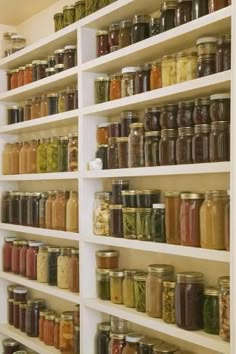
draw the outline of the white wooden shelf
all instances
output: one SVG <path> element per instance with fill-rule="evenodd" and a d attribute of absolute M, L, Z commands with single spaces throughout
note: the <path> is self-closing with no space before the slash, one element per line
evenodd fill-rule
<path fill-rule="evenodd" d="M 166 254 L 192 258 L 209 260 L 214 261 L 228 263 L 230 262 L 230 252 L 226 251 L 222 251 L 212 250 L 194 247 L 187 247 L 178 245 L 174 245 L 163 243 L 148 242 L 146 241 L 132 240 L 121 238 L 109 237 L 92 235 L 94 236 L 80 236 L 80 241 L 88 242 L 88 243 L 118 247 L 144 251 L 149 252 L 153 252 L 161 254 Z"/>
<path fill-rule="evenodd" d="M 78 120 L 79 110 L 77 109 L 44 117 L 14 124 L 0 126 L 0 134 L 14 134 L 27 133 L 45 129 L 52 129 L 64 127 L 70 125 L 74 125 L 78 124 Z"/>
<path fill-rule="evenodd" d="M 0 182 L 17 181 L 36 181 L 43 180 L 41 181 L 58 180 L 69 180 L 78 179 L 79 173 L 80 172 L 58 172 L 56 173 L 45 173 L 29 174 L 9 175 L 0 175 Z"/>
<path fill-rule="evenodd" d="M 231 70 L 204 77 L 181 83 L 170 86 L 147 92 L 123 98 L 90 106 L 81 109 L 81 114 L 95 116 L 113 115 L 119 113 L 123 110 L 134 110 L 143 109 L 150 105 L 164 105 L 162 104 L 177 102 L 183 100 L 190 100 L 198 97 L 209 96 L 210 94 L 226 92 L 230 91 L 231 74 Z"/>
<path fill-rule="evenodd" d="M 0 101 L 8 102 L 12 102 L 16 100 L 21 101 L 25 100 L 30 97 L 30 98 L 34 96 L 50 89 L 54 91 L 58 90 L 62 88 L 66 88 L 69 85 L 76 85 L 77 81 L 78 66 L 72 68 L 56 74 L 20 87 L 0 94 Z"/>
<path fill-rule="evenodd" d="M 3 230 L 16 232 L 28 234 L 31 234 L 44 237 L 49 237 L 57 239 L 62 239 L 66 240 L 79 241 L 79 233 L 73 233 L 71 232 L 54 230 L 37 228 L 25 226 L 9 224 L 4 223 L 0 223 L 0 230 Z"/>
<path fill-rule="evenodd" d="M 218 162 L 216 163 L 208 163 L 196 164 L 180 165 L 166 166 L 146 167 L 136 168 L 116 169 L 112 169 L 96 171 L 82 171 L 80 174 L 82 178 L 96 179 L 101 178 L 131 177 L 157 176 L 177 175 L 196 174 L 205 174 L 226 173 L 230 173 L 230 162 Z"/>
<path fill-rule="evenodd" d="M 0 332 L 10 338 L 14 339 L 24 345 L 40 354 L 60 354 L 60 351 L 51 346 L 47 346 L 41 341 L 37 338 L 27 336 L 26 334 L 15 328 L 14 327 L 7 324 L 1 323 L 0 326 Z"/>
<path fill-rule="evenodd" d="M 127 66 L 140 65 L 140 63 L 149 62 L 155 59 L 160 58 L 164 55 L 173 54 L 173 47 L 175 52 L 194 47 L 197 39 L 202 37 L 209 33 L 212 35 L 218 35 L 222 33 L 222 28 L 224 29 L 224 33 L 230 33 L 232 7 L 230 6 L 221 10 L 188 23 L 152 37 L 104 56 L 97 58 L 81 65 L 81 71 L 89 71 L 99 73 L 110 73 L 119 71 L 123 67 Z"/>
<path fill-rule="evenodd" d="M 223 341 L 217 336 L 207 334 L 202 331 L 186 331 L 181 329 L 174 325 L 167 324 L 160 319 L 157 319 L 149 317 L 144 313 L 138 312 L 134 309 L 127 308 L 121 305 L 115 305 L 108 301 L 104 301 L 97 299 L 87 299 L 84 301 L 86 306 L 97 311 L 100 311 L 104 313 L 119 317 L 145 327 L 176 338 L 210 349 L 214 351 L 223 353 L 224 354 L 230 354 L 230 344 Z"/>
<path fill-rule="evenodd" d="M 58 287 L 54 286 L 49 286 L 48 284 L 30 280 L 24 277 L 23 277 L 10 273 L 0 271 L 0 278 L 11 282 L 19 284 L 28 288 L 30 288 L 61 299 L 77 304 L 79 304 L 80 301 L 79 294 L 70 292 L 67 290 L 59 289 Z"/>

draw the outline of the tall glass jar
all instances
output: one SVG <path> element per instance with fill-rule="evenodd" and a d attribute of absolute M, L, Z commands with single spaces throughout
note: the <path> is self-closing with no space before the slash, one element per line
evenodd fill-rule
<path fill-rule="evenodd" d="M 161 71 L 162 69 L 162 87 L 164 87 L 176 84 L 177 83 L 176 62 L 176 56 L 174 55 L 167 55 L 162 58 Z"/>
<path fill-rule="evenodd" d="M 195 52 L 182 52 L 177 54 L 176 61 L 177 61 L 176 65 L 177 79 L 176 78 L 178 84 L 179 83 L 195 79 L 196 78 L 197 68 L 197 53 Z"/>
<path fill-rule="evenodd" d="M 151 20 L 150 16 L 146 15 L 134 15 L 133 20 L 131 34 L 131 40 L 132 44 L 136 43 L 150 37 L 150 20 Z"/>
<path fill-rule="evenodd" d="M 78 135 L 76 132 L 69 137 L 68 150 L 68 170 L 69 172 L 73 172 L 78 170 Z"/>
<path fill-rule="evenodd" d="M 123 290 L 123 304 L 127 307 L 133 308 L 135 307 L 135 303 L 134 284 L 134 277 L 135 275 L 138 271 L 134 269 L 124 270 Z"/>
<path fill-rule="evenodd" d="M 163 310 L 162 305 L 163 283 L 164 280 L 171 280 L 174 275 L 174 270 L 173 266 L 169 265 L 161 264 L 153 264 L 148 266 L 148 275 L 146 281 L 146 312 L 148 316 L 158 318 L 162 318 Z"/>
<path fill-rule="evenodd" d="M 159 146 L 159 161 L 161 166 L 168 165 L 172 165 L 176 164 L 176 142 L 177 136 L 178 134 L 176 129 L 163 129 L 161 132 L 161 138 Z"/>
<path fill-rule="evenodd" d="M 225 341 L 229 342 L 230 340 L 230 278 L 227 276 L 223 276 L 218 279 L 219 289 L 219 322 L 220 330 L 219 334 L 221 338 Z"/>
<path fill-rule="evenodd" d="M 97 104 L 109 101 L 109 77 L 105 76 L 101 77 L 96 78 L 94 83 L 95 97 L 95 104 Z"/>
<path fill-rule="evenodd" d="M 167 243 L 179 245 L 181 241 L 180 240 L 180 216 L 179 218 L 180 213 L 181 201 L 180 196 L 181 196 L 180 192 L 170 191 L 171 192 L 167 192 L 164 194 L 165 202 L 165 209 L 166 211 L 165 216 L 166 238 Z"/>
<path fill-rule="evenodd" d="M 16 240 L 14 241 L 13 242 L 12 253 L 12 257 L 11 272 L 15 274 L 20 274 L 20 252 L 22 245 L 22 244 L 21 240 Z"/>
<path fill-rule="evenodd" d="M 161 61 L 160 59 L 155 61 L 151 63 L 150 81 L 150 90 L 152 90 L 157 89 L 162 87 L 162 83 L 161 66 Z"/>
<path fill-rule="evenodd" d="M 56 247 L 48 247 L 48 284 L 52 286 L 57 286 L 57 261 L 60 254 L 60 248 Z"/>
<path fill-rule="evenodd" d="M 229 122 L 223 121 L 218 121 L 216 122 L 212 122 L 211 125 L 211 131 L 209 139 L 209 158 L 210 162 L 214 162 L 229 161 L 230 159 L 230 139 Z"/>
<path fill-rule="evenodd" d="M 121 74 L 112 74 L 114 75 L 110 75 L 110 79 L 109 94 L 109 99 L 110 101 L 115 100 L 121 98 Z"/>
<path fill-rule="evenodd" d="M 175 17 L 175 22 L 176 26 L 179 26 L 186 23 L 191 21 L 192 19 L 192 0 L 177 0 L 177 5 Z"/>
<path fill-rule="evenodd" d="M 11 197 L 11 193 L 7 191 L 3 191 L 1 197 L 1 222 L 4 223 L 10 223 L 10 209 Z"/>
<path fill-rule="evenodd" d="M 171 29 L 175 27 L 175 14 L 177 7 L 177 2 L 175 1 L 166 1 L 162 3 L 161 12 L 161 32 L 163 32 Z"/>
<path fill-rule="evenodd" d="M 23 142 L 23 144 L 19 154 L 19 172 L 20 174 L 24 174 L 29 173 L 28 170 L 28 166 L 27 159 L 28 153 L 30 146 L 28 142 Z"/>
<path fill-rule="evenodd" d="M 232 69 L 231 68 L 231 35 L 227 35 L 225 36 L 219 37 L 217 41 L 216 63 L 216 72 L 220 72 L 228 70 Z"/>
<path fill-rule="evenodd" d="M 56 191 L 48 191 L 48 197 L 45 206 L 45 227 L 48 229 L 52 229 L 52 204 L 56 196 Z"/>
<path fill-rule="evenodd" d="M 110 201 L 110 193 L 108 192 L 96 192 L 95 195 L 94 205 L 93 212 L 93 231 L 95 235 L 104 236 L 108 236 L 109 234 L 109 225 L 110 211 L 109 207 Z"/>
<path fill-rule="evenodd" d="M 110 337 L 110 331 L 111 329 L 110 322 L 104 322 L 98 324 L 97 338 L 96 337 L 97 347 L 97 354 L 109 354 L 108 352 L 108 348 Z"/>
<path fill-rule="evenodd" d="M 111 204 L 113 205 L 109 205 L 110 213 L 110 235 L 113 237 L 122 238 L 123 236 L 123 221 L 122 208 L 123 206 L 119 204 Z"/>
<path fill-rule="evenodd" d="M 42 242 L 34 241 L 29 241 L 29 247 L 26 254 L 26 277 L 31 280 L 37 280 L 37 256 L 39 249 L 40 246 L 42 246 Z"/>
<path fill-rule="evenodd" d="M 11 174 L 19 174 L 19 161 L 20 151 L 22 146 L 21 143 L 16 142 L 16 143 L 13 144 L 13 147 L 11 151 L 10 160 L 10 170 Z"/>
<path fill-rule="evenodd" d="M 121 96 L 122 98 L 134 95 L 135 93 L 135 74 L 137 70 L 137 68 L 135 67 L 125 67 L 123 68 L 122 69 L 121 91 Z"/>
<path fill-rule="evenodd" d="M 138 312 L 146 312 L 146 284 L 147 274 L 145 273 L 136 273 L 134 277 L 134 284 L 135 302 L 135 307 Z"/>
<path fill-rule="evenodd" d="M 165 205 L 163 204 L 153 204 L 152 212 L 151 217 L 151 235 L 152 241 L 157 242 L 165 243 L 166 242 L 165 229 Z"/>
<path fill-rule="evenodd" d="M 38 141 L 34 139 L 30 141 L 30 145 L 28 149 L 27 150 L 27 173 L 37 173 L 37 153 Z"/>
<path fill-rule="evenodd" d="M 60 322 L 61 318 L 59 317 L 55 317 L 54 334 L 54 347 L 57 349 L 61 348 L 60 347 Z"/>
<path fill-rule="evenodd" d="M 20 250 L 20 275 L 26 277 L 26 259 L 27 251 L 29 247 L 29 242 L 25 240 L 20 241 L 22 242 L 22 246 Z"/>
<path fill-rule="evenodd" d="M 46 192 L 42 193 L 41 194 L 41 198 L 39 204 L 39 227 L 42 228 L 46 228 L 46 202 L 48 197 L 48 193 Z"/>
<path fill-rule="evenodd" d="M 72 292 L 79 292 L 79 250 L 77 249 L 72 249 L 71 252 L 71 256 L 69 262 L 69 290 Z"/>
<path fill-rule="evenodd" d="M 9 220 L 11 224 L 14 224 L 19 225 L 20 221 L 20 205 L 22 193 L 18 192 L 10 192 L 10 197 L 11 197 L 10 201 L 9 216 Z"/>
<path fill-rule="evenodd" d="M 191 127 L 180 127 L 182 128 L 178 128 L 178 137 L 176 141 L 176 163 L 179 164 L 191 164 L 192 162 L 192 144 L 193 128 Z"/>
<path fill-rule="evenodd" d="M 192 20 L 198 19 L 199 18 L 208 14 L 208 0 L 193 0 L 192 5 Z"/>
<path fill-rule="evenodd" d="M 39 313 L 45 306 L 45 304 L 44 299 L 31 299 L 27 301 L 26 316 L 26 334 L 31 337 L 38 337 L 39 333 Z"/>
<path fill-rule="evenodd" d="M 27 226 L 32 226 L 28 224 L 28 218 L 29 210 L 28 212 L 29 206 L 29 198 L 31 197 L 31 193 L 23 193 L 23 194 L 20 200 L 20 214 L 19 221 L 20 225 Z"/>
<path fill-rule="evenodd" d="M 125 20 L 120 22 L 119 40 L 119 47 L 122 48 L 126 47 L 130 45 L 131 45 L 131 33 L 132 21 L 130 20 Z"/>
<path fill-rule="evenodd" d="M 50 139 L 50 143 L 47 146 L 47 172 L 57 172 L 58 170 L 58 150 L 59 142 L 58 137 L 54 137 Z"/>
<path fill-rule="evenodd" d="M 61 353 L 69 354 L 73 354 L 74 334 L 73 314 L 73 312 L 68 311 L 61 313 L 60 330 L 60 349 Z"/>
<path fill-rule="evenodd" d="M 60 256 L 58 257 L 57 264 L 57 286 L 62 289 L 69 289 L 69 274 L 70 270 L 69 268 L 69 264 L 71 253 L 71 248 L 61 248 Z"/>
<path fill-rule="evenodd" d="M 76 0 L 75 7 L 75 21 L 78 21 L 85 17 L 85 0 L 78 0 L 77 2 Z"/>
<path fill-rule="evenodd" d="M 52 229 L 57 230 L 65 231 L 66 229 L 66 195 L 65 191 L 57 191 L 56 193 L 56 197 L 52 202 Z"/>
<path fill-rule="evenodd" d="M 162 302 L 162 317 L 164 322 L 174 324 L 176 323 L 176 318 L 175 299 L 175 294 L 176 282 L 174 281 L 163 281 L 163 285 Z"/>
<path fill-rule="evenodd" d="M 194 135 L 192 141 L 192 153 L 193 163 L 204 163 L 209 162 L 209 141 L 210 125 L 206 124 L 203 124 L 199 125 L 195 125 L 194 130 Z"/>
<path fill-rule="evenodd" d="M 123 349 L 125 346 L 125 335 L 123 334 L 119 334 L 111 333 L 110 336 L 109 349 L 109 353 L 123 354 Z"/>
<path fill-rule="evenodd" d="M 39 250 L 37 257 L 37 281 L 44 283 L 47 283 L 48 281 L 48 247 L 46 246 L 41 246 L 40 245 Z"/>
<path fill-rule="evenodd" d="M 58 150 L 58 172 L 64 172 L 68 171 L 68 137 L 64 136 L 65 137 L 60 137 L 59 141 Z"/>
<path fill-rule="evenodd" d="M 71 25 L 74 21 L 75 23 L 75 6 L 73 5 L 67 5 L 63 7 L 63 26 L 65 27 Z"/>
<path fill-rule="evenodd" d="M 209 287 L 210 288 L 205 288 L 204 293 L 204 303 L 203 314 L 204 330 L 206 333 L 219 335 L 219 292 L 217 288 Z"/>
<path fill-rule="evenodd" d="M 107 159 L 108 169 L 115 169 L 119 168 L 118 153 L 118 146 L 117 139 L 119 138 L 109 138 L 108 141 L 107 155 Z"/>
<path fill-rule="evenodd" d="M 225 225 L 227 221 L 224 219 L 228 216 L 224 213 L 225 207 L 229 200 L 228 192 L 223 190 L 217 190 L 215 191 L 210 191 L 206 192 L 205 196 L 205 200 L 202 205 L 200 211 L 200 223 L 201 247 L 204 248 L 219 250 L 225 250 Z"/>
<path fill-rule="evenodd" d="M 144 128 L 143 123 L 132 123 L 130 126 L 131 131 L 130 132 L 128 146 L 128 153 L 129 167 L 143 167 L 144 165 Z"/>
<path fill-rule="evenodd" d="M 12 268 L 12 254 L 13 242 L 17 240 L 17 238 L 15 237 L 6 237 L 4 238 L 3 253 L 3 271 L 6 272 L 11 272 Z"/>
<path fill-rule="evenodd" d="M 139 240 L 146 241 L 150 241 L 151 239 L 151 215 L 152 209 L 150 208 L 136 208 L 136 231 L 137 239 Z"/>
<path fill-rule="evenodd" d="M 193 112 L 193 121 L 195 125 L 205 124 L 209 124 L 211 120 L 210 117 L 210 99 L 207 97 L 203 97 L 205 98 L 200 98 L 195 100 L 195 106 Z"/>
<path fill-rule="evenodd" d="M 198 330 L 203 328 L 203 315 L 202 317 L 203 309 L 203 301 L 204 281 L 203 274 L 198 272 L 183 272 L 177 273 L 176 296 L 176 322 L 177 326 L 183 329 L 188 330 Z"/>
<path fill-rule="evenodd" d="M 13 147 L 13 145 L 9 143 L 8 143 L 4 145 L 4 149 L 2 155 L 2 174 L 5 175 L 11 174 L 10 163 L 10 157 L 11 151 Z M 22 173 L 21 171 L 20 173 Z"/>
<path fill-rule="evenodd" d="M 70 191 L 70 196 L 66 204 L 66 230 L 70 232 L 78 232 L 78 193 L 75 191 Z"/>
<path fill-rule="evenodd" d="M 115 304 L 123 304 L 123 287 L 124 271 L 120 269 L 118 269 L 110 271 L 110 290 L 111 302 Z"/>
<path fill-rule="evenodd" d="M 110 300 L 110 280 L 109 269 L 105 269 L 97 268 L 96 271 L 96 283 L 97 293 L 97 297 L 102 300 Z"/>
<path fill-rule="evenodd" d="M 125 208 L 123 206 L 122 210 L 123 216 L 123 234 L 124 238 L 129 239 L 136 239 L 136 208 L 129 208 L 131 207 Z"/>

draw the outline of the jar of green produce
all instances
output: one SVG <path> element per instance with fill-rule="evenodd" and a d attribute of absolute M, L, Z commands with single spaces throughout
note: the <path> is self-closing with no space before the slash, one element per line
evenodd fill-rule
<path fill-rule="evenodd" d="M 110 4 L 110 0 L 98 0 L 98 4 L 99 8 L 100 9 Z"/>
<path fill-rule="evenodd" d="M 66 93 L 65 91 L 61 91 L 59 92 L 58 101 L 58 113 L 62 113 L 65 112 L 65 97 Z"/>
<path fill-rule="evenodd" d="M 96 104 L 105 102 L 109 101 L 109 77 L 98 77 L 95 81 L 95 102 Z"/>
<path fill-rule="evenodd" d="M 142 312 L 146 312 L 146 283 L 147 273 L 142 272 L 144 273 L 139 273 L 135 274 L 134 279 L 134 284 L 135 302 L 135 307 L 137 311 Z"/>
<path fill-rule="evenodd" d="M 54 24 L 55 32 L 56 32 L 64 28 L 64 20 L 63 13 L 56 13 L 54 16 Z"/>
<path fill-rule="evenodd" d="M 164 281 L 163 284 L 162 303 L 162 318 L 164 322 L 174 324 L 176 320 L 175 315 L 176 310 L 175 309 L 175 292 L 176 282 L 174 281 Z"/>
<path fill-rule="evenodd" d="M 98 10 L 99 8 L 99 0 L 85 0 L 85 10 L 86 16 L 91 14 Z"/>
<path fill-rule="evenodd" d="M 110 300 L 110 280 L 109 269 L 103 269 L 97 268 L 96 272 L 97 276 L 96 275 L 97 281 L 97 296 L 99 299 L 106 300 Z"/>
<path fill-rule="evenodd" d="M 123 237 L 127 239 L 136 239 L 136 208 L 124 208 L 122 209 L 123 215 Z"/>
<path fill-rule="evenodd" d="M 150 241 L 152 240 L 151 233 L 151 217 L 152 209 L 150 208 L 137 208 L 136 211 L 136 227 L 137 239 L 144 241 Z"/>
<path fill-rule="evenodd" d="M 123 304 L 123 287 L 124 271 L 120 269 L 110 270 L 110 288 L 111 302 L 115 304 Z"/>
<path fill-rule="evenodd" d="M 85 17 L 85 0 L 78 0 L 77 2 L 76 0 L 75 7 L 75 21 L 78 21 Z"/>
<path fill-rule="evenodd" d="M 49 142 L 50 144 L 50 139 L 48 138 L 44 138 L 40 140 L 40 143 L 37 148 L 37 173 L 43 173 L 47 172 L 47 149 Z"/>
<path fill-rule="evenodd" d="M 68 171 L 68 137 L 66 136 L 62 137 L 61 136 L 59 140 L 58 151 L 58 172 L 64 172 Z"/>
<path fill-rule="evenodd" d="M 206 333 L 213 334 L 219 334 L 219 293 L 218 289 L 213 287 L 208 287 L 210 288 L 205 288 L 204 293 L 204 305 L 203 312 L 204 330 Z"/>
<path fill-rule="evenodd" d="M 124 270 L 123 290 L 123 302 L 126 307 L 134 308 L 135 307 L 135 303 L 134 284 L 134 275 L 139 271 L 134 269 Z"/>
<path fill-rule="evenodd" d="M 156 242 L 166 243 L 165 230 L 165 204 L 153 204 L 153 207 L 151 217 L 151 236 L 153 241 Z"/>
<path fill-rule="evenodd" d="M 47 146 L 47 172 L 57 172 L 58 170 L 58 148 L 59 142 L 58 137 L 54 137 L 50 139 L 50 143 Z"/>
<path fill-rule="evenodd" d="M 75 6 L 71 5 L 67 6 L 64 6 L 63 9 L 63 13 L 64 27 L 68 26 L 75 22 Z"/>

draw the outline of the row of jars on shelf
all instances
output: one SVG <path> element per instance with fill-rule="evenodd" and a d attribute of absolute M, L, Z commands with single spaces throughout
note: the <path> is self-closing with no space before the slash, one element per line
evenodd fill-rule
<path fill-rule="evenodd" d="M 47 308 L 46 305 L 45 299 L 31 298 L 27 288 L 16 286 L 18 285 L 10 285 L 8 288 L 8 323 L 26 334 L 30 337 L 37 337 L 47 345 L 50 346 L 54 346 L 58 349 L 69 354 L 79 354 L 80 332 L 79 326 L 80 324 L 80 320 L 79 305 L 77 305 L 75 311 L 67 311 L 60 314 L 53 310 Z"/>
<path fill-rule="evenodd" d="M 73 134 L 69 137 L 65 136 L 61 137 L 43 138 L 39 140 L 32 139 L 31 141 L 26 141 L 22 143 L 9 143 L 5 144 L 2 156 L 2 175 L 21 174 L 56 172 L 65 172 L 67 171 L 72 172 L 78 170 L 78 134 Z"/>
<path fill-rule="evenodd" d="M 33 60 L 32 62 L 11 70 L 7 71 L 7 89 L 10 90 L 15 89 L 22 86 L 42 79 L 71 68 L 77 65 L 77 49 L 76 45 L 68 45 L 63 48 L 55 50 L 53 55 L 49 56 L 47 60 L 40 60 L 42 59 Z"/>
<path fill-rule="evenodd" d="M 3 259 L 3 269 L 5 272 L 9 272 L 26 277 L 31 280 L 36 280 L 42 283 L 47 283 L 51 286 L 56 286 L 61 289 L 68 289 L 72 292 L 79 292 L 79 250 L 72 248 L 62 248 L 55 246 L 48 246 L 39 241 L 32 241 L 22 240 L 15 237 L 6 237 L 4 240 L 3 253 L 2 251 Z"/>
<path fill-rule="evenodd" d="M 13 191 L 14 192 L 4 191 L 2 194 L 1 208 L 2 222 L 11 224 L 34 227 L 65 231 L 74 232 L 78 232 L 78 192 L 74 191 L 59 191 L 37 192 L 29 193 Z"/>
<path fill-rule="evenodd" d="M 109 53 L 146 39 L 150 37 L 184 24 L 198 18 L 218 10 L 231 4 L 231 1 L 225 0 L 215 1 L 209 0 L 188 0 L 186 1 L 164 1 L 161 6 L 161 16 L 158 18 L 153 18 L 150 16 L 142 14 L 138 14 L 133 16 L 132 20 L 125 20 L 111 24 L 108 31 L 97 31 L 97 55 L 98 57 Z"/>
<path fill-rule="evenodd" d="M 50 115 L 61 113 L 68 111 L 73 110 L 78 108 L 78 94 L 77 87 L 73 88 L 67 87 L 66 89 L 57 93 L 57 92 L 46 93 L 28 100 L 25 102 L 24 106 L 20 106 L 16 105 L 7 108 L 7 123 L 8 125 L 43 117 Z"/>
<path fill-rule="evenodd" d="M 157 60 L 152 63 L 137 67 L 126 67 L 122 68 L 122 73 L 116 73 L 109 76 L 104 76 L 96 78 L 94 82 L 95 94 L 95 102 L 96 104 L 114 100 L 130 96 L 137 94 L 187 81 L 200 77 L 207 76 L 219 72 L 231 69 L 231 35 L 218 38 L 214 37 L 205 37 L 197 40 L 197 46 L 198 52 L 190 51 L 181 52 L 176 55 L 164 55 L 161 60 Z"/>
<path fill-rule="evenodd" d="M 6 57 L 24 48 L 26 44 L 26 40 L 22 35 L 12 32 L 4 32 L 3 35 L 2 51 L 3 57 Z"/>
<path fill-rule="evenodd" d="M 168 323 L 175 324 L 180 328 L 190 331 L 204 329 L 206 333 L 215 334 L 219 334 L 223 340 L 229 341 L 230 337 L 229 299 L 230 293 L 230 281 L 228 276 L 219 277 L 218 287 L 204 288 L 204 275 L 199 272 L 178 272 L 175 277 L 173 266 L 164 264 L 153 264 L 148 266 L 148 273 L 141 270 L 126 269 L 126 270 L 117 268 L 118 264 L 118 252 L 110 250 L 97 251 L 97 266 L 105 265 L 105 268 L 97 268 L 97 297 L 103 300 L 109 300 L 115 304 L 124 304 L 126 307 L 133 308 L 140 312 L 146 312 L 148 316 L 155 318 L 162 318 L 164 322 Z M 101 262 L 102 258 L 106 260 Z"/>

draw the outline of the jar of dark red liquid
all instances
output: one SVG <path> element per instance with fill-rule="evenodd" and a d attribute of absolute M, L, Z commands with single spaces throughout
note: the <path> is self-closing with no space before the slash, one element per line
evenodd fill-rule
<path fill-rule="evenodd" d="M 122 238 L 123 236 L 123 226 L 122 205 L 114 204 L 109 206 L 110 210 L 110 224 L 111 236 L 113 237 Z"/>
<path fill-rule="evenodd" d="M 27 301 L 26 316 L 26 334 L 31 337 L 38 337 L 39 333 L 39 313 L 44 307 L 45 309 L 45 304 L 44 299 L 31 299 Z"/>
<path fill-rule="evenodd" d="M 18 286 L 17 286 L 13 289 L 13 293 L 14 299 L 16 301 L 24 302 L 27 301 L 28 291 L 28 289 L 24 287 Z"/>
<path fill-rule="evenodd" d="M 161 131 L 161 138 L 159 148 L 159 161 L 161 166 L 166 165 L 172 165 L 176 164 L 176 141 L 178 134 L 176 129 L 165 129 Z"/>
<path fill-rule="evenodd" d="M 203 124 L 199 125 L 195 125 L 194 130 L 194 134 L 192 142 L 192 153 L 193 163 L 204 163 L 209 162 L 209 143 L 210 125 L 206 124 Z"/>
<path fill-rule="evenodd" d="M 11 192 L 10 195 L 11 195 L 10 206 L 10 223 L 19 225 L 20 217 L 20 201 L 22 194 L 23 193 L 17 192 Z"/>
<path fill-rule="evenodd" d="M 151 17 L 147 15 L 135 15 L 133 18 L 132 28 L 131 33 L 131 40 L 132 44 L 136 43 L 150 37 L 150 25 Z"/>
<path fill-rule="evenodd" d="M 110 123 L 108 126 L 108 137 L 111 138 L 120 137 L 121 135 L 121 124 L 117 122 L 113 122 L 115 123 Z"/>
<path fill-rule="evenodd" d="M 161 109 L 160 119 L 160 123 L 161 129 L 173 129 L 177 127 L 177 117 L 178 105 L 170 104 L 166 104 L 168 105 L 164 105 Z"/>
<path fill-rule="evenodd" d="M 226 94 L 222 93 L 224 94 L 218 94 L 210 96 L 210 114 L 211 120 L 212 122 L 219 121 L 226 121 L 230 122 L 230 94 Z"/>
<path fill-rule="evenodd" d="M 14 299 L 8 299 L 8 323 L 11 325 L 15 324 L 14 323 L 14 306 L 13 308 Z"/>
<path fill-rule="evenodd" d="M 3 349 L 3 354 L 12 354 L 17 351 L 20 350 L 20 343 L 19 343 L 13 339 L 7 338 L 2 341 Z"/>
<path fill-rule="evenodd" d="M 20 303 L 19 308 L 19 329 L 23 332 L 25 332 L 25 325 L 26 313 L 27 303 Z"/>
<path fill-rule="evenodd" d="M 166 1 L 162 3 L 161 12 L 161 32 L 163 32 L 171 29 L 175 27 L 175 12 L 177 8 L 177 2 L 175 1 Z"/>
<path fill-rule="evenodd" d="M 115 46 L 119 46 L 119 35 L 120 27 L 120 23 L 112 23 L 109 27 L 109 31 L 108 40 L 110 48 L 111 48 Z"/>
<path fill-rule="evenodd" d="M 21 241 L 22 245 L 20 251 L 20 275 L 25 277 L 26 275 L 26 254 L 29 246 L 29 242 L 25 240 L 23 240 Z"/>
<path fill-rule="evenodd" d="M 107 158 L 107 163 L 108 169 L 115 169 L 119 168 L 118 157 L 118 149 L 117 138 L 109 138 L 108 141 Z"/>
<path fill-rule="evenodd" d="M 135 79 L 134 83 L 135 89 L 134 87 L 135 94 L 137 94 L 145 92 L 150 91 L 150 72 L 151 68 L 149 64 L 146 64 L 146 65 L 138 67 L 137 68 L 135 75 Z"/>
<path fill-rule="evenodd" d="M 2 220 L 1 218 L 2 223 L 9 223 L 10 221 L 10 216 L 9 218 L 10 210 L 10 192 L 6 191 L 4 191 L 2 192 L 1 207 L 1 214 Z"/>
<path fill-rule="evenodd" d="M 97 57 L 99 57 L 108 54 L 110 50 L 109 49 L 108 31 L 104 31 L 104 30 L 102 31 L 98 31 L 96 34 L 97 53 Z"/>
<path fill-rule="evenodd" d="M 120 116 L 121 122 L 121 136 L 124 137 L 128 137 L 130 133 L 130 124 L 138 122 L 138 117 L 136 112 L 130 111 L 123 111 Z"/>
<path fill-rule="evenodd" d="M 175 20 L 176 26 L 179 26 L 186 23 L 191 21 L 192 19 L 192 0 L 177 0 L 177 6 L 175 16 L 176 14 Z"/>
<path fill-rule="evenodd" d="M 13 240 L 12 255 L 12 262 L 11 271 L 15 274 L 20 274 L 20 252 L 22 245 L 22 244 L 21 240 L 15 240 L 14 242 Z"/>
<path fill-rule="evenodd" d="M 160 120 L 161 112 L 160 108 L 155 108 L 146 108 L 145 110 L 143 122 L 144 122 L 144 127 L 145 131 L 158 131 L 161 129 L 160 124 Z"/>
<path fill-rule="evenodd" d="M 43 245 L 43 243 L 42 242 L 34 241 L 29 241 L 29 247 L 26 254 L 26 277 L 31 280 L 36 280 L 37 278 L 37 256 L 39 248 L 39 246 Z"/>
<path fill-rule="evenodd" d="M 178 137 L 176 143 L 176 163 L 179 164 L 191 164 L 192 162 L 192 139 L 194 130 L 193 127 L 182 127 L 178 129 Z"/>
<path fill-rule="evenodd" d="M 216 73 L 228 70 L 232 69 L 231 68 L 231 35 L 224 35 L 226 36 L 219 37 L 217 41 L 216 61 Z"/>
<path fill-rule="evenodd" d="M 230 159 L 230 135 L 229 122 L 223 121 L 219 121 L 215 122 L 211 122 L 211 131 L 209 141 L 210 162 L 214 162 L 229 161 Z"/>
<path fill-rule="evenodd" d="M 21 302 L 19 301 L 14 300 L 13 303 L 13 324 L 15 328 L 19 328 L 19 306 Z"/>
<path fill-rule="evenodd" d="M 3 271 L 7 272 L 11 272 L 12 262 L 12 254 L 13 242 L 18 239 L 15 237 L 6 237 L 4 238 L 3 253 Z"/>
<path fill-rule="evenodd" d="M 185 101 L 183 102 L 179 102 L 178 106 L 177 117 L 177 123 L 178 127 L 189 127 L 193 126 L 193 116 L 194 102 L 190 101 Z"/>
<path fill-rule="evenodd" d="M 65 46 L 64 51 L 65 49 L 64 56 L 64 70 L 70 69 L 71 68 L 77 65 L 76 61 L 77 63 L 76 56 L 77 58 L 76 51 L 76 46 L 74 45 L 67 45 L 69 46 Z"/>
<path fill-rule="evenodd" d="M 199 272 L 182 272 L 176 274 L 177 278 L 176 291 L 176 322 L 177 326 L 183 329 L 188 330 L 199 330 L 203 328 L 203 303 L 204 281 L 203 274 Z"/>
<path fill-rule="evenodd" d="M 122 193 L 120 193 L 124 190 L 129 190 L 129 181 L 127 180 L 113 180 L 112 183 L 112 192 L 111 203 L 114 204 L 122 204 Z"/>
<path fill-rule="evenodd" d="M 195 125 L 205 124 L 209 124 L 211 120 L 210 117 L 210 99 L 207 97 L 203 97 L 205 98 L 200 98 L 195 100 L 195 105 L 193 111 L 193 121 Z"/>

